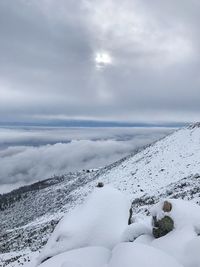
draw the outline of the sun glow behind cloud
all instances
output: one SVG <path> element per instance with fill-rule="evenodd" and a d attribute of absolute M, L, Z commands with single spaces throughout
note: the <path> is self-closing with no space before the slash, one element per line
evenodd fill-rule
<path fill-rule="evenodd" d="M 114 120 L 131 121 L 197 121 L 200 116 L 199 65 L 199 38 L 200 34 L 199 19 L 199 6 L 198 1 L 182 1 L 178 0 L 164 1 L 132 0 L 93 0 L 67 1 L 43 0 L 39 1 L 29 0 L 18 0 L 14 1 L 0 1 L 0 18 L 4 22 L 0 24 L 0 121 L 37 121 L 42 116 L 47 118 L 52 116 L 58 119 L 62 116 L 74 119 Z"/>
<path fill-rule="evenodd" d="M 97 68 L 103 68 L 108 65 L 112 64 L 112 59 L 111 55 L 107 52 L 98 52 L 95 54 L 95 58 L 94 58 L 96 65 Z"/>
<path fill-rule="evenodd" d="M 146 67 L 147 65 L 158 69 L 168 67 L 174 64 L 182 64 L 193 58 L 196 50 L 185 26 L 181 23 L 174 21 L 163 23 L 160 20 L 160 16 L 147 5 L 142 4 L 141 2 L 136 0 L 132 1 L 124 1 L 122 4 L 119 0 L 113 1 L 104 0 L 100 1 L 96 1 L 84 0 L 88 14 L 89 24 L 94 34 L 99 36 L 95 38 L 94 47 L 105 47 L 109 49 L 109 52 L 115 51 L 117 62 L 128 64 L 129 68 L 134 65 L 134 67 Z M 98 66 L 110 64 L 108 62 L 111 58 L 109 54 L 102 52 L 97 52 L 95 58 Z"/>

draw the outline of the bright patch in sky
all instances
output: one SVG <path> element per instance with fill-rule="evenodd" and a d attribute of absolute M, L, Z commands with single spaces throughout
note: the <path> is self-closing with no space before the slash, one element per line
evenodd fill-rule
<path fill-rule="evenodd" d="M 97 68 L 98 67 L 103 67 L 112 63 L 112 59 L 110 55 L 108 54 L 110 53 L 104 52 L 97 52 L 95 56 L 95 60 Z"/>

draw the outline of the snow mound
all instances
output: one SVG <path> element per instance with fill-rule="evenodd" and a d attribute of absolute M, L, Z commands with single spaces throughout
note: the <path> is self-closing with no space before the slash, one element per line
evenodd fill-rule
<path fill-rule="evenodd" d="M 147 245 L 151 245 L 151 244 L 154 239 L 153 235 L 145 234 L 138 237 L 138 238 L 134 240 L 134 244 L 138 243 Z"/>
<path fill-rule="evenodd" d="M 152 231 L 150 227 L 148 227 L 145 225 L 141 223 L 135 223 L 128 225 L 128 226 L 124 232 L 122 236 L 122 242 L 132 242 L 137 238 L 142 235 L 151 235 Z"/>
<path fill-rule="evenodd" d="M 150 217 L 146 217 L 141 221 L 128 225 L 129 211 L 130 204 L 127 198 L 120 192 L 109 186 L 101 188 L 96 188 L 93 193 L 89 196 L 85 203 L 66 215 L 58 225 L 36 263 L 25 267 L 126 267 L 133 267 L 131 266 L 144 267 L 150 266 L 157 267 L 182 267 L 200 267 L 200 261 L 199 251 L 200 243 L 199 231 L 200 215 L 200 207 L 192 202 L 180 200 L 172 199 L 161 201 L 151 209 L 151 214 L 158 220 L 168 215 L 174 222 L 174 228 L 165 235 L 155 239 L 152 234 L 152 228 L 150 225 Z"/>
<path fill-rule="evenodd" d="M 88 198 L 85 203 L 69 213 L 60 221 L 42 252 L 39 258 L 39 263 L 50 257 L 69 250 L 82 247 L 93 246 L 103 246 L 107 248 L 113 248 L 116 244 L 120 242 L 122 234 L 127 226 L 128 224 L 130 201 L 119 191 L 109 186 L 106 186 L 102 188 L 96 188 L 92 194 Z"/>
<path fill-rule="evenodd" d="M 108 265 L 108 267 L 131 267 L 135 266 L 140 267 L 150 267 L 148 266 L 158 267 L 162 266 L 163 267 L 181 267 L 182 265 L 180 264 L 174 259 L 170 256 L 160 250 L 154 248 L 146 245 L 141 244 L 127 243 L 121 243 L 114 248 L 112 255 L 112 257 Z"/>
<path fill-rule="evenodd" d="M 62 267 L 82 267 L 80 265 L 73 262 L 72 262 L 66 261 L 68 262 L 64 262 L 61 266 Z"/>
<path fill-rule="evenodd" d="M 195 237 L 197 238 L 192 239 L 186 246 L 184 250 L 184 255 L 183 259 L 184 265 L 186 267 L 199 267 L 200 265 L 200 255 L 199 251 L 200 245 L 200 237 Z"/>
<path fill-rule="evenodd" d="M 74 250 L 69 251 L 55 256 L 38 266 L 40 267 L 101 267 L 107 263 L 110 257 L 111 252 L 107 249 L 102 247 L 84 247 L 86 248 L 82 248 Z"/>
<path fill-rule="evenodd" d="M 177 259 L 179 262 L 184 263 L 184 254 L 185 248 L 189 242 L 197 236 L 194 230 L 191 226 L 188 226 L 181 229 L 171 231 L 171 232 L 164 236 L 160 238 L 158 238 L 152 241 L 151 245 L 156 248 L 160 249 L 165 252 Z"/>

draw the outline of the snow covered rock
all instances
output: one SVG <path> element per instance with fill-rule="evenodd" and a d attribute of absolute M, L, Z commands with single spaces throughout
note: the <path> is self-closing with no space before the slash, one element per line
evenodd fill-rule
<path fill-rule="evenodd" d="M 154 206 L 151 212 L 153 216 L 160 220 L 166 216 L 166 214 L 173 220 L 174 224 L 174 229 L 166 235 L 160 238 L 156 239 L 152 241 L 151 245 L 162 250 L 176 258 L 180 262 L 184 264 L 185 260 L 185 251 L 189 249 L 188 244 L 197 237 L 200 231 L 200 206 L 192 202 L 188 201 L 179 200 L 173 199 L 169 199 L 170 203 L 172 204 L 172 208 L 170 212 L 164 212 L 162 206 L 163 208 L 163 201 L 159 203 Z M 193 265 L 190 265 L 191 261 L 188 257 L 188 262 L 189 262 L 187 266 L 193 267 Z"/>
<path fill-rule="evenodd" d="M 170 212 L 172 210 L 172 206 L 171 202 L 167 201 L 164 201 L 163 206 L 163 208 L 162 208 L 164 212 Z"/>
<path fill-rule="evenodd" d="M 182 265 L 178 263 L 175 259 L 158 249 L 153 248 L 153 247 L 141 244 L 129 243 L 121 243 L 115 247 L 112 253 L 112 257 L 108 265 L 108 267 L 134 267 L 132 266 L 141 267 L 151 267 L 149 266 L 158 267 L 182 267 Z"/>
<path fill-rule="evenodd" d="M 161 218 L 156 218 L 159 216 L 155 215 L 157 216 L 154 215 L 152 219 L 153 227 L 153 235 L 156 239 L 157 238 L 164 236 L 174 229 L 174 222 L 172 218 L 170 216 L 166 215 Z M 166 200 L 163 204 L 162 207 L 162 211 L 166 214 L 168 214 L 172 209 L 172 203 Z"/>
<path fill-rule="evenodd" d="M 89 196 L 85 203 L 69 213 L 60 221 L 46 245 L 42 251 L 38 262 L 40 263 L 53 256 L 72 249 L 90 246 L 103 246 L 111 249 L 121 240 L 121 236 L 128 224 L 130 201 L 119 191 L 109 186 L 105 186 L 101 188 L 95 188 L 94 192 Z"/>
<path fill-rule="evenodd" d="M 158 203 L 151 209 L 151 213 L 154 218 L 155 216 L 157 220 L 160 220 L 166 216 L 168 216 L 173 220 L 175 229 L 180 229 L 184 227 L 185 226 L 192 226 L 198 234 L 199 232 L 200 234 L 200 206 L 195 203 L 191 201 L 186 201 L 178 199 L 171 199 L 167 201 L 171 203 L 171 208 L 169 212 L 167 212 L 163 210 L 164 204 L 166 201 L 162 201 Z"/>
<path fill-rule="evenodd" d="M 164 236 L 174 229 L 174 222 L 171 217 L 167 216 L 165 216 L 159 220 L 154 216 L 153 219 L 153 235 L 156 239 L 157 238 Z"/>

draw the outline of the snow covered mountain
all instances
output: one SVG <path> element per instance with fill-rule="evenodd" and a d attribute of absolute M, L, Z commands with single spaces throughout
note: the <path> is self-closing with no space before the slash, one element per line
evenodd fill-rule
<path fill-rule="evenodd" d="M 88 194 L 95 187 L 98 182 L 102 182 L 105 184 L 111 184 L 116 188 L 125 193 L 131 198 L 132 202 L 133 215 L 148 213 L 148 207 L 156 202 L 161 198 L 168 197 L 187 199 L 193 199 L 200 204 L 200 122 L 176 131 L 172 134 L 139 151 L 119 161 L 99 170 L 87 171 L 76 173 L 70 173 L 59 177 L 55 177 L 14 191 L 5 195 L 0 196 L 0 251 L 0 263 L 4 266 L 19 266 L 28 260 L 33 255 L 32 251 L 38 251 L 47 241 L 55 226 L 65 213 L 81 203 Z"/>
<path fill-rule="evenodd" d="M 110 171 L 106 172 L 101 178 L 101 180 L 107 183 L 111 183 L 122 191 L 126 191 L 132 198 L 143 196 L 144 192 L 148 194 L 158 194 L 161 187 L 168 186 L 170 183 L 178 181 L 186 177 L 200 172 L 200 124 L 196 124 L 177 131 L 143 150 Z"/>

